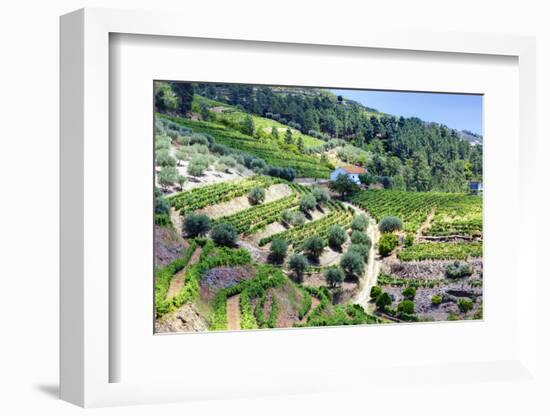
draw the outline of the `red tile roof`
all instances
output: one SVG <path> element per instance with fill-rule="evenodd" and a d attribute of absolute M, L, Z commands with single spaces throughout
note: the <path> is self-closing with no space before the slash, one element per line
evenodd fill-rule
<path fill-rule="evenodd" d="M 364 168 L 356 166 L 350 166 L 352 165 L 348 166 L 343 167 L 343 168 L 347 173 L 352 174 L 363 174 L 367 172 Z"/>

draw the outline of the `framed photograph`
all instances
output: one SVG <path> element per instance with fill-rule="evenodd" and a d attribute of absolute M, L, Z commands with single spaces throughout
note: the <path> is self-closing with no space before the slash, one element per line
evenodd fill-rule
<path fill-rule="evenodd" d="M 224 22 L 209 30 L 192 22 L 182 28 L 178 15 L 86 9 L 61 17 L 61 397 L 82 407 L 280 394 L 323 393 L 380 388 L 413 372 L 424 382 L 535 381 L 536 321 L 525 318 L 533 315 L 537 304 L 530 296 L 538 278 L 527 244 L 518 244 L 510 256 L 510 241 L 535 241 L 535 218 L 528 214 L 535 204 L 529 179 L 534 171 L 534 41 L 529 38 L 467 34 L 379 31 L 328 33 L 266 30 L 236 36 Z M 335 383 L 320 382 L 327 373 Z"/>

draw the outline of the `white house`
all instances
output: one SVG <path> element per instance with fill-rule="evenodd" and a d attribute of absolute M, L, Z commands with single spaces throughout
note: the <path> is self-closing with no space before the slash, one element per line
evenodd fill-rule
<path fill-rule="evenodd" d="M 361 167 L 355 166 L 346 166 L 344 167 L 340 167 L 336 169 L 331 173 L 330 178 L 331 181 L 335 181 L 340 175 L 346 175 L 353 181 L 357 184 L 360 184 L 359 175 L 367 173 L 367 170 Z"/>

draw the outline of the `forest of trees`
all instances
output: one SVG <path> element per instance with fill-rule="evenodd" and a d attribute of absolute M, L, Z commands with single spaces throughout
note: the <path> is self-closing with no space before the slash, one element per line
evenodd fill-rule
<path fill-rule="evenodd" d="M 156 103 L 159 108 L 174 95 L 177 102 L 171 104 L 174 109 L 184 113 L 190 109 L 193 93 L 215 100 L 236 106 L 248 112 L 276 120 L 309 135 L 325 140 L 340 139 L 369 153 L 370 157 L 365 167 L 374 175 L 391 178 L 388 182 L 395 189 L 424 191 L 433 190 L 452 192 L 466 190 L 468 180 L 480 180 L 482 175 L 482 145 L 472 145 L 455 130 L 436 123 L 428 123 L 416 118 L 397 117 L 379 113 L 356 102 L 347 100 L 324 90 L 315 89 L 255 86 L 236 84 L 204 84 L 170 83 L 171 91 L 156 91 Z"/>

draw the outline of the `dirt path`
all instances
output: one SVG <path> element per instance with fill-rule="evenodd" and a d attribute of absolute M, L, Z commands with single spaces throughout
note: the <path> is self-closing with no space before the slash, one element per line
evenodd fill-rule
<path fill-rule="evenodd" d="M 184 278 L 186 271 L 188 267 L 198 262 L 202 250 L 199 246 L 194 252 L 190 259 L 188 263 L 184 268 L 174 275 L 171 280 L 169 289 L 166 296 L 167 299 L 173 298 L 175 296 L 181 291 L 185 282 Z"/>
<path fill-rule="evenodd" d="M 423 232 L 429 228 L 434 217 L 435 213 L 435 208 L 431 208 L 433 209 L 428 213 L 426 220 L 423 223 L 419 228 L 417 232 L 415 237 L 416 241 L 420 240 L 422 237 Z"/>
<path fill-rule="evenodd" d="M 366 232 L 372 242 L 369 254 L 367 265 L 365 272 L 359 283 L 359 289 L 352 301 L 353 303 L 361 305 L 368 311 L 372 309 L 372 305 L 369 304 L 371 288 L 375 285 L 380 271 L 381 261 L 379 256 L 376 252 L 376 246 L 380 237 L 380 233 L 378 229 L 378 225 L 374 219 L 365 211 L 359 208 L 346 203 L 346 205 L 351 206 L 355 209 L 355 211 L 366 215 L 369 219 L 369 224 Z"/>
<path fill-rule="evenodd" d="M 227 299 L 227 330 L 240 330 L 240 307 L 239 303 L 240 299 L 240 295 L 238 294 Z"/>

